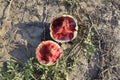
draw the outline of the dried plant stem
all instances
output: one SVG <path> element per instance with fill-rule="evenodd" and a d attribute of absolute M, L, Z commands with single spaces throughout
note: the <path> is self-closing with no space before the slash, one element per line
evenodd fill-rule
<path fill-rule="evenodd" d="M 4 21 L 3 22 L 2 29 L 0 33 L 0 36 L 2 36 L 2 31 L 3 33 L 5 29 L 6 31 L 6 27 L 5 27 L 7 24 L 7 20 L 9 19 L 11 6 L 13 2 L 13 0 L 11 0 L 8 6 L 7 12 L 6 13 L 6 17 Z"/>
<path fill-rule="evenodd" d="M 5 22 L 9 19 L 10 13 L 10 9 L 13 2 L 13 0 L 11 0 L 8 6 L 8 10 L 7 10 Z"/>
<path fill-rule="evenodd" d="M 109 67 L 101 72 L 101 74 L 103 74 L 109 70 L 115 67 L 120 67 L 120 64 L 119 64 Z"/>
<path fill-rule="evenodd" d="M 8 42 L 4 39 L 4 36 L 6 33 L 5 29 L 6 31 L 7 20 L 9 19 L 10 13 L 10 9 L 13 2 L 13 0 L 11 0 L 8 6 L 7 12 L 6 13 L 6 17 L 4 21 L 2 26 L 2 30 L 0 32 L 0 36 L 2 39 L 2 44 L 3 46 L 2 53 L 8 53 L 8 51 L 6 47 L 6 46 Z"/>

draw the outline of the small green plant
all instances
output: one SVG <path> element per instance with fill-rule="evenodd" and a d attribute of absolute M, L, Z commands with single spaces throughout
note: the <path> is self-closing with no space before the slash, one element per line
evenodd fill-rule
<path fill-rule="evenodd" d="M 95 49 L 93 43 L 92 45 L 91 37 L 92 33 L 91 31 L 88 35 L 88 37 L 87 35 L 84 39 L 84 46 L 83 51 L 85 55 L 92 55 L 90 54 L 94 53 Z"/>
<path fill-rule="evenodd" d="M 24 73 L 23 73 L 25 80 L 30 80 L 28 79 L 32 78 L 36 79 L 33 74 L 34 68 L 33 67 L 33 63 L 32 62 L 33 58 L 29 58 L 31 59 L 27 61 L 29 62 L 25 63 L 25 66 L 23 67 Z"/>
<path fill-rule="evenodd" d="M 23 78 L 22 72 L 19 72 L 20 68 L 18 68 L 20 65 L 16 63 L 13 59 L 9 59 L 8 61 L 7 59 L 7 63 L 6 70 L 3 70 L 2 67 L 0 71 L 1 79 L 2 80 L 22 80 Z"/>

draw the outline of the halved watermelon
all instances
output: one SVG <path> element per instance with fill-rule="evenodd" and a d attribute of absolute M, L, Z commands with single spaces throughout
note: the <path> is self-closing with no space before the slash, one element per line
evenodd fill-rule
<path fill-rule="evenodd" d="M 62 15 L 62 16 L 55 18 L 52 22 L 50 26 L 50 34 L 53 39 L 58 42 L 68 42 L 74 39 L 75 39 L 75 38 L 77 35 L 78 28 L 77 21 L 75 18 L 69 15 Z"/>
<path fill-rule="evenodd" d="M 42 41 L 38 46 L 36 49 L 36 57 L 40 63 L 48 66 L 55 64 L 55 63 L 59 58 L 62 52 L 62 50 L 61 50 L 59 45 L 58 44 L 54 42 L 49 40 L 50 41 Z"/>

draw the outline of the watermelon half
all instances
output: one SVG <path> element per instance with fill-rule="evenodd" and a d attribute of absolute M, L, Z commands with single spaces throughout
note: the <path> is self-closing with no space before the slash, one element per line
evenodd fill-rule
<path fill-rule="evenodd" d="M 54 42 L 49 40 L 50 41 L 42 41 L 38 46 L 36 49 L 36 57 L 40 63 L 48 66 L 56 64 L 54 63 L 59 59 L 62 52 L 62 50 L 61 50 L 59 45 L 58 44 Z"/>
<path fill-rule="evenodd" d="M 78 29 L 77 20 L 73 17 L 70 15 L 63 15 L 54 19 L 53 20 L 50 25 L 50 34 L 53 39 L 58 42 L 68 42 L 74 39 L 75 39 L 75 38 L 77 35 Z"/>

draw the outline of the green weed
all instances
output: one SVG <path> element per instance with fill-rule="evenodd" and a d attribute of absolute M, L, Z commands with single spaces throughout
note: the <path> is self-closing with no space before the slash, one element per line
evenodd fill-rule
<path fill-rule="evenodd" d="M 47 80 L 45 79 L 50 80 L 66 80 L 67 76 L 67 73 L 65 69 L 64 65 L 58 65 L 64 63 L 60 61 L 59 61 L 55 64 L 57 65 L 52 66 L 48 66 L 42 65 L 40 63 L 39 64 L 35 58 L 29 58 L 31 59 L 27 61 L 24 66 L 20 65 L 20 64 L 15 62 L 15 61 L 11 59 L 7 60 L 7 69 L 3 71 L 2 69 L 0 72 L 1 72 L 0 76 L 2 80 L 32 80 L 30 79 L 37 80 Z"/>
<path fill-rule="evenodd" d="M 20 68 L 17 68 L 21 65 L 17 64 L 16 63 L 14 60 L 10 59 L 6 61 L 8 62 L 7 63 L 6 70 L 3 70 L 1 67 L 0 72 L 1 77 L 0 75 L 1 79 L 2 80 L 22 80 L 23 78 L 22 72 L 18 72 L 20 71 Z"/>
<path fill-rule="evenodd" d="M 95 48 L 93 44 L 92 45 L 91 35 L 93 35 L 93 32 L 91 32 L 88 34 L 89 35 L 85 37 L 84 40 L 84 44 L 83 51 L 85 55 L 91 55 L 93 52 L 94 54 Z"/>

